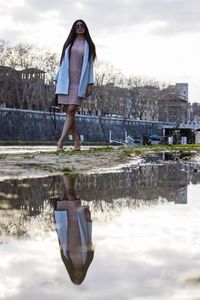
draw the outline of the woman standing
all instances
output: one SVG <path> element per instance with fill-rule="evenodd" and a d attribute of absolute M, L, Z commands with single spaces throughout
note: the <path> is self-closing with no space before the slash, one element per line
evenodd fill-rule
<path fill-rule="evenodd" d="M 73 138 L 75 150 L 80 150 L 80 141 L 75 122 L 75 114 L 79 106 L 82 105 L 82 100 L 91 95 L 93 87 L 93 62 L 96 57 L 96 51 L 95 46 L 90 36 L 86 23 L 82 20 L 76 20 L 73 25 L 66 41 L 64 44 L 60 61 L 60 67 L 55 79 L 56 83 L 56 95 L 58 100 L 58 104 L 62 104 L 63 108 L 66 113 L 66 117 L 61 136 L 57 144 L 58 150 L 63 149 L 65 136 L 71 131 Z"/>

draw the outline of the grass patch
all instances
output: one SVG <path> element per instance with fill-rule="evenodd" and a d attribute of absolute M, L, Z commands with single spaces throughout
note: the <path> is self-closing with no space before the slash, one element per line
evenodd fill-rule
<path fill-rule="evenodd" d="M 123 154 L 128 157 L 131 157 L 133 153 L 133 150 L 129 148 L 125 148 L 123 151 Z"/>
<path fill-rule="evenodd" d="M 29 146 L 33 145 L 34 146 L 39 146 L 43 145 L 44 146 L 48 145 L 55 146 L 57 141 L 21 141 L 23 140 L 8 141 L 0 140 L 0 145 L 3 146 L 27 146 L 25 145 Z M 106 142 L 88 142 L 84 141 L 80 144 L 87 146 L 97 146 L 101 145 L 104 146 L 109 144 Z M 69 141 L 65 141 L 65 145 L 68 146 L 73 146 L 73 144 Z"/>
<path fill-rule="evenodd" d="M 59 170 L 65 175 L 72 174 L 73 173 L 74 175 L 75 171 L 75 169 L 72 165 L 72 167 L 65 167 Z"/>
<path fill-rule="evenodd" d="M 79 152 L 88 153 L 103 152 L 107 152 L 110 151 L 115 150 L 114 148 L 109 146 L 104 146 L 106 147 L 91 147 L 87 150 L 81 151 Z"/>
<path fill-rule="evenodd" d="M 107 147 L 90 147 L 89 149 L 80 151 L 75 150 L 71 149 L 73 150 L 64 151 L 58 151 L 58 153 L 60 152 L 60 155 L 83 155 L 91 153 L 94 154 L 92 153 L 96 154 L 95 153 L 107 152 L 115 150 L 113 147 L 105 146 Z"/>
<path fill-rule="evenodd" d="M 191 158 L 194 154 L 200 153 L 200 144 L 189 144 L 185 145 L 179 144 L 181 145 L 146 145 L 134 147 L 128 147 L 124 149 L 123 150 L 123 154 L 128 157 L 134 156 L 138 157 L 148 155 L 152 155 L 165 152 L 165 153 L 178 154 L 180 159 L 186 160 Z"/>
<path fill-rule="evenodd" d="M 54 168 L 51 167 L 51 166 L 39 164 L 37 163 L 23 163 L 19 164 L 16 164 L 16 165 L 25 169 L 32 169 L 30 168 L 43 171 L 47 171 L 51 173 L 55 171 Z"/>
<path fill-rule="evenodd" d="M 141 156 L 142 155 L 142 151 L 138 149 L 135 149 L 137 150 L 133 150 L 135 151 L 133 152 L 135 156 Z"/>
<path fill-rule="evenodd" d="M 34 168 L 38 168 L 42 166 L 40 166 L 36 163 L 19 163 L 15 165 L 17 165 L 17 166 L 25 168 L 31 168 L 29 167 Z"/>
<path fill-rule="evenodd" d="M 24 154 L 23 157 L 25 159 L 31 159 L 35 158 L 35 154 L 27 153 L 28 154 Z"/>
<path fill-rule="evenodd" d="M 165 151 L 174 151 L 179 152 L 183 151 L 188 152 L 193 151 L 200 152 L 200 144 L 189 144 L 185 145 L 179 144 L 181 145 L 177 144 L 179 145 L 152 145 L 138 146 L 137 149 L 140 150 L 145 153 L 146 152 L 152 151 L 156 152 Z"/>
<path fill-rule="evenodd" d="M 135 156 L 141 156 L 143 153 L 142 149 L 136 149 L 136 147 L 128 147 L 130 148 L 125 148 L 123 151 L 124 155 L 128 157 Z"/>
<path fill-rule="evenodd" d="M 191 149 L 191 151 L 181 150 L 179 152 L 181 160 L 182 159 L 186 159 L 184 160 L 191 158 L 194 154 L 198 153 L 196 151 L 192 151 Z"/>

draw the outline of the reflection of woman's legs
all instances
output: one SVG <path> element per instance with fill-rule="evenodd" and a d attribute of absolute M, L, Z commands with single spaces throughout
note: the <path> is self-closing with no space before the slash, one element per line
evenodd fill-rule
<path fill-rule="evenodd" d="M 57 145 L 59 149 L 63 149 L 64 141 L 65 138 L 67 134 L 71 131 L 73 138 L 75 146 L 75 148 L 80 148 L 80 142 L 75 122 L 75 114 L 79 106 L 70 104 L 71 105 L 66 105 L 64 106 L 64 110 L 66 113 L 66 117 L 62 132 L 61 136 L 57 144 Z"/>
<path fill-rule="evenodd" d="M 66 199 L 71 200 L 76 200 L 77 198 L 74 187 L 75 183 L 75 177 L 73 176 L 63 176 L 63 179 L 65 187 L 65 195 L 67 196 Z M 65 200 L 64 198 L 63 200 Z"/>
<path fill-rule="evenodd" d="M 73 266 L 73 270 L 75 271 L 75 278 L 82 278 L 82 271 L 83 267 L 81 245 L 80 231 L 78 221 L 77 209 L 78 207 L 76 203 L 75 205 L 68 207 L 68 250 L 71 261 Z M 76 178 L 73 176 L 63 176 L 63 179 L 65 187 L 65 195 L 67 196 L 67 200 L 76 200 L 77 198 L 75 191 L 75 182 Z M 74 278 L 74 273 L 73 276 Z"/>

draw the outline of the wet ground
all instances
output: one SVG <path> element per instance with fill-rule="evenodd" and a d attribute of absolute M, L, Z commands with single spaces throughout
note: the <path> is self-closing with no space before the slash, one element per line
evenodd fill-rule
<path fill-rule="evenodd" d="M 124 153 L 124 146 L 120 149 L 117 147 L 108 147 L 82 146 L 82 151 L 73 151 L 73 147 L 71 146 L 66 147 L 64 151 L 56 151 L 56 146 L 0 146 L 0 182 L 10 178 L 20 179 L 25 178 L 35 178 L 47 176 L 54 174 L 62 174 L 67 172 L 88 173 L 105 171 L 105 169 L 118 168 L 125 163 L 128 164 L 130 158 Z M 131 164 L 135 162 L 138 163 L 138 157 L 131 157 Z"/>
<path fill-rule="evenodd" d="M 145 162 L 120 169 L 119 171 L 75 175 L 51 176 L 43 178 L 5 180 L 0 183 L 0 299 L 12 300 L 39 299 L 84 299 L 99 300 L 106 299 L 167 300 L 171 299 L 192 300 L 200 299 L 200 237 L 199 233 L 200 187 L 200 166 L 187 162 L 163 160 L 164 156 L 148 158 Z M 79 218 L 73 219 L 73 207 L 69 207 L 69 203 L 78 203 Z M 79 270 L 79 284 L 72 271 Z M 68 222 L 60 216 L 67 211 Z"/>
<path fill-rule="evenodd" d="M 57 147 L 55 146 L 50 145 L 44 146 L 46 145 L 36 146 L 32 146 L 34 145 L 26 146 L 28 145 L 20 146 L 13 145 L 9 146 L 0 146 L 0 154 L 15 154 L 17 153 L 22 154 L 42 152 L 50 152 L 55 151 Z M 87 150 L 91 148 L 90 146 L 82 146 L 82 150 Z M 73 148 L 73 146 L 66 146 L 65 149 L 68 150 L 72 150 Z M 93 148 L 98 147 L 96 146 L 92 146 Z"/>

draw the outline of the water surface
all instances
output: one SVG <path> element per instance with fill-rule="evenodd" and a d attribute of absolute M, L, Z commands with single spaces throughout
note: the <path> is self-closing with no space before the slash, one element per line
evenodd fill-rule
<path fill-rule="evenodd" d="M 73 179 L 74 186 L 69 186 L 81 200 L 81 205 L 89 205 L 92 221 L 92 242 L 94 250 L 94 257 L 90 263 L 84 280 L 80 286 L 72 283 L 67 270 L 61 258 L 59 244 L 54 222 L 55 210 L 54 202 L 48 199 L 59 194 L 61 198 L 66 196 L 66 187 L 64 183 L 70 176 L 7 181 L 0 182 L 0 252 L 1 256 L 0 275 L 0 299 L 12 300 L 37 299 L 102 299 L 176 299 L 199 299 L 200 289 L 200 255 L 199 214 L 200 204 L 199 197 L 200 171 L 196 165 L 170 162 L 149 163 L 136 167 L 125 168 L 122 172 L 90 175 L 80 175 Z"/>

